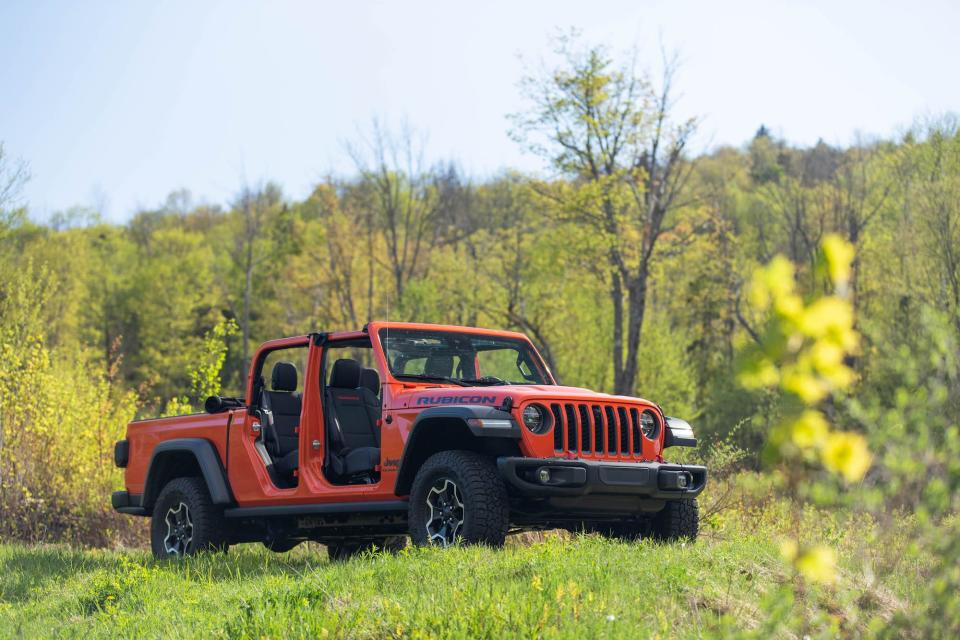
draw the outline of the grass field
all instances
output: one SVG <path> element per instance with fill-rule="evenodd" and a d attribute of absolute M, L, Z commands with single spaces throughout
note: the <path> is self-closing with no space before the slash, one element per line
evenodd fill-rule
<path fill-rule="evenodd" d="M 759 635 L 858 634 L 878 626 L 908 604 L 922 586 L 926 567 L 906 557 L 902 534 L 887 536 L 868 519 L 807 511 L 795 522 L 786 504 L 773 501 L 762 506 L 739 504 L 711 517 L 700 540 L 692 544 L 622 543 L 591 536 L 545 535 L 542 539 L 511 541 L 506 549 L 460 548 L 447 550 L 409 549 L 397 555 L 371 554 L 342 563 L 329 563 L 322 546 L 306 545 L 280 556 L 253 545 L 238 546 L 225 555 L 197 558 L 182 563 L 153 561 L 145 550 L 77 550 L 64 546 L 0 545 L 0 637 L 173 637 L 286 638 L 482 637 L 486 638 L 689 637 L 750 631 Z M 795 579 L 780 559 L 778 538 L 788 527 L 802 538 L 826 541 L 839 550 L 841 572 L 835 585 L 804 588 L 796 601 L 777 597 L 783 586 Z"/>

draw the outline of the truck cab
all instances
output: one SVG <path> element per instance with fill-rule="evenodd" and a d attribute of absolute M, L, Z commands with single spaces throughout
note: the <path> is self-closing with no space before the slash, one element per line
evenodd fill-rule
<path fill-rule="evenodd" d="M 656 535 L 671 538 L 696 536 L 696 498 L 707 480 L 704 467 L 664 463 L 664 447 L 696 445 L 690 426 L 667 416 L 652 402 L 559 385 L 529 339 L 518 333 L 485 329 L 411 323 L 371 322 L 360 331 L 311 334 L 266 342 L 254 353 L 243 398 L 210 397 L 204 414 L 134 421 L 115 450 L 116 463 L 125 469 L 125 490 L 113 494 L 113 505 L 119 512 L 151 517 L 152 548 L 158 557 L 178 556 L 243 542 L 261 542 L 280 552 L 308 539 L 326 543 L 333 557 L 345 557 L 370 547 L 395 548 L 409 536 L 415 544 L 502 543 L 507 530 L 563 527 L 625 537 Z"/>

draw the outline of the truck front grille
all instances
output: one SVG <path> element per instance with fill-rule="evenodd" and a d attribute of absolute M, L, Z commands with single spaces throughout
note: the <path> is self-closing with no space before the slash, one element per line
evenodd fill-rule
<path fill-rule="evenodd" d="M 642 436 L 640 428 L 640 409 L 629 405 L 583 403 L 551 403 L 550 407 L 554 420 L 554 449 L 556 453 L 573 454 L 579 457 L 614 458 L 640 458 L 642 454 Z"/>

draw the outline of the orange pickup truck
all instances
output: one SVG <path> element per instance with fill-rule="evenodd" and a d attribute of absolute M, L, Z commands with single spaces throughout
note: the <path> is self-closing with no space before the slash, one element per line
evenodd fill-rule
<path fill-rule="evenodd" d="M 697 497 L 707 481 L 704 466 L 665 463 L 663 453 L 666 447 L 697 445 L 690 424 L 665 416 L 654 402 L 559 385 L 530 341 L 522 334 L 476 328 L 372 321 L 360 331 L 312 334 L 270 341 L 260 346 L 251 364 L 245 398 L 209 397 L 203 414 L 134 421 L 115 448 L 115 464 L 125 469 L 125 488 L 112 495 L 112 506 L 121 513 L 151 517 L 151 544 L 157 557 L 183 556 L 245 542 L 259 542 L 282 553 L 305 540 L 322 541 L 333 558 L 343 558 L 373 547 L 391 549 L 405 544 L 408 535 L 415 544 L 451 545 L 459 542 L 501 545 L 508 533 L 527 529 L 566 528 L 625 538 L 693 539 L 698 533 Z"/>

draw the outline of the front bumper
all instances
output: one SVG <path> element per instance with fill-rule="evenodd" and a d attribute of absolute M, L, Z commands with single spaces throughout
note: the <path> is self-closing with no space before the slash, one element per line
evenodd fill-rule
<path fill-rule="evenodd" d="M 674 500 L 693 499 L 701 493 L 706 483 L 707 471 L 705 466 L 646 462 L 614 462 L 589 460 L 512 457 L 497 458 L 498 469 L 512 491 L 524 497 L 539 498 L 595 496 L 632 496 L 657 500 Z"/>

